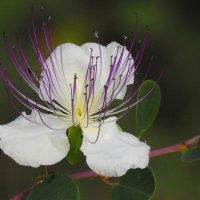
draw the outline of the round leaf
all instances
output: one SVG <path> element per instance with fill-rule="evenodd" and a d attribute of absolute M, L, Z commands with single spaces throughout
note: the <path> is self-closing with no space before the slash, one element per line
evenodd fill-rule
<path fill-rule="evenodd" d="M 79 198 L 78 188 L 74 181 L 68 176 L 65 174 L 61 174 L 63 175 L 54 175 L 46 177 L 43 181 L 40 182 L 36 185 L 28 196 L 26 200 L 78 200 Z"/>
<path fill-rule="evenodd" d="M 137 101 L 142 100 L 140 99 L 144 98 L 141 102 L 136 105 L 136 125 L 137 133 L 138 137 L 141 137 L 143 133 L 149 129 L 152 125 L 158 113 L 160 105 L 161 99 L 161 94 L 160 87 L 152 80 L 146 80 L 142 85 L 139 90 L 137 97 Z"/>
<path fill-rule="evenodd" d="M 151 169 L 149 168 L 145 168 L 147 169 L 132 169 L 127 172 L 126 175 L 122 176 L 119 181 L 119 184 L 113 187 L 110 197 L 111 200 L 148 200 L 152 198 L 154 194 L 155 190 L 156 184 L 155 178 Z"/>
<path fill-rule="evenodd" d="M 82 153 L 81 154 L 80 147 L 82 143 L 82 132 L 80 127 L 72 127 L 68 129 L 68 138 L 70 146 L 70 149 L 67 155 L 67 159 L 70 164 L 72 165 L 78 162 L 80 158 Z"/>

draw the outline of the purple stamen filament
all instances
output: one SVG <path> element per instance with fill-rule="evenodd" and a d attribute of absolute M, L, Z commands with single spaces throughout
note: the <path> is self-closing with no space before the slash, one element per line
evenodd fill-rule
<path fill-rule="evenodd" d="M 112 103 L 120 94 L 124 92 L 124 89 L 130 82 L 138 68 L 143 56 L 145 47 L 147 40 L 147 34 L 145 33 L 141 46 L 137 51 L 133 59 L 131 55 L 136 38 L 136 33 L 132 34 L 130 48 L 128 54 L 125 56 L 126 48 L 121 46 L 117 47 L 115 55 L 110 55 L 110 66 L 108 74 L 103 74 L 103 68 L 108 66 L 103 66 L 102 49 L 98 37 L 97 39 L 99 50 L 98 55 L 94 56 L 92 48 L 89 56 L 88 65 L 82 83 L 81 80 L 82 74 L 75 74 L 71 83 L 67 81 L 69 77 L 65 77 L 65 67 L 63 63 L 62 47 L 60 45 L 60 58 L 56 55 L 55 51 L 51 53 L 55 48 L 52 37 L 52 34 L 48 27 L 48 26 L 43 17 L 43 26 L 42 26 L 45 43 L 51 67 L 46 64 L 45 57 L 40 42 L 33 19 L 32 26 L 33 32 L 29 31 L 29 35 L 33 49 L 40 67 L 41 74 L 37 75 L 29 63 L 19 39 L 17 39 L 17 45 L 16 49 L 11 48 L 6 35 L 4 38 L 6 47 L 9 55 L 16 69 L 20 75 L 33 90 L 43 101 L 44 105 L 37 102 L 37 100 L 33 100 L 27 97 L 23 91 L 17 89 L 8 77 L 2 67 L 0 69 L 0 74 L 5 81 L 16 99 L 28 108 L 37 110 L 42 122 L 47 126 L 50 127 L 43 119 L 41 112 L 49 112 L 62 119 L 71 120 L 74 126 L 82 124 L 86 128 L 95 122 L 99 122 L 99 130 L 105 119 L 109 116 L 120 113 L 123 115 L 130 108 L 137 104 L 139 102 L 132 102 L 138 90 L 137 86 L 133 85 L 129 93 L 124 99 L 122 103 L 117 107 L 110 109 Z M 101 80 L 103 76 L 108 76 L 107 77 L 103 86 Z M 58 65 L 59 58 L 61 62 L 61 66 Z M 151 92 L 149 91 L 144 98 Z M 42 93 L 41 84 L 43 88 L 43 92 Z M 145 79 L 148 72 L 144 76 Z"/>

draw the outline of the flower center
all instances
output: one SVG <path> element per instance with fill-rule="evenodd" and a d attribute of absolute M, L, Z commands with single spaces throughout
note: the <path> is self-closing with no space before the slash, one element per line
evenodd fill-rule
<path fill-rule="evenodd" d="M 80 107 L 78 107 L 77 112 L 80 117 L 82 116 L 82 111 Z"/>
<path fill-rule="evenodd" d="M 76 119 L 79 124 L 80 122 L 83 118 L 83 110 L 79 107 L 77 107 L 75 114 Z"/>

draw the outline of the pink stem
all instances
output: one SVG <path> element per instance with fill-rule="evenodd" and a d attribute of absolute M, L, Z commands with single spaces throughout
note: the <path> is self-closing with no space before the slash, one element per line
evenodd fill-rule
<path fill-rule="evenodd" d="M 90 171 L 83 171 L 85 172 L 74 173 L 76 174 L 71 174 L 70 177 L 76 180 L 79 179 L 88 178 L 86 177 L 100 176 L 95 173 L 96 172 Z"/>
<path fill-rule="evenodd" d="M 173 145 L 168 147 L 160 148 L 161 149 L 152 150 L 150 153 L 150 157 L 154 157 L 171 153 L 178 152 L 179 152 L 186 149 L 191 148 L 196 145 L 200 140 L 200 135 L 198 135 L 188 140 L 182 142 L 178 144 Z M 99 175 L 92 171 L 83 171 L 85 172 L 74 173 L 76 174 L 71 174 L 70 177 L 76 180 L 79 179 L 87 178 L 92 177 L 99 176 Z M 9 200 L 21 200 L 26 196 L 27 196 L 30 191 L 31 191 L 32 187 L 29 187 L 29 188 L 13 197 Z"/>
<path fill-rule="evenodd" d="M 200 135 L 198 135 L 188 140 L 182 142 L 178 144 L 173 145 L 168 147 L 165 147 L 160 149 L 152 150 L 150 153 L 150 157 L 154 157 L 156 156 L 163 155 L 167 154 L 181 151 L 187 149 L 191 148 L 196 145 L 199 141 L 200 139 Z"/>
<path fill-rule="evenodd" d="M 150 157 L 154 157 L 156 156 L 163 155 L 175 152 L 178 152 L 182 149 L 180 148 L 184 148 L 184 145 L 182 144 L 178 144 L 171 146 L 162 148 L 160 149 L 152 150 L 150 153 Z"/>
<path fill-rule="evenodd" d="M 21 200 L 28 195 L 31 190 L 32 190 L 32 186 L 28 188 L 22 192 L 16 195 L 9 200 Z"/>

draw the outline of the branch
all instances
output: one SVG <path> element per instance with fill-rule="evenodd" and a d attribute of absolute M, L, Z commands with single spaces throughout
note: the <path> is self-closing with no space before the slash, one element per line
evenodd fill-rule
<path fill-rule="evenodd" d="M 168 147 L 165 147 L 160 149 L 152 150 L 150 153 L 150 157 L 152 157 L 168 154 L 176 152 L 179 152 L 184 150 L 189 149 L 195 146 L 200 140 L 200 135 L 198 135 L 188 140 L 182 142 L 178 144 L 173 145 Z"/>
<path fill-rule="evenodd" d="M 197 145 L 200 140 L 200 135 L 198 135 L 188 140 L 182 142 L 178 144 L 173 145 L 168 147 L 160 148 L 161 149 L 152 150 L 150 153 L 150 157 L 154 157 L 162 155 L 171 154 L 169 153 L 179 152 L 188 149 L 192 148 L 196 145 Z M 71 173 L 70 177 L 76 180 L 82 179 L 84 178 L 95 177 L 99 176 L 99 175 L 92 171 L 86 171 L 78 173 L 72 174 Z M 29 187 L 29 188 L 13 197 L 9 200 L 22 200 L 25 196 L 29 195 L 28 194 L 32 189 L 32 187 Z"/>
<path fill-rule="evenodd" d="M 82 172 L 73 174 L 70 175 L 71 178 L 76 180 L 85 178 L 99 176 L 99 175 L 92 171 L 86 171 Z"/>
<path fill-rule="evenodd" d="M 30 191 L 31 191 L 33 186 L 32 186 L 28 188 L 22 192 L 16 195 L 9 200 L 21 200 L 28 195 Z"/>

